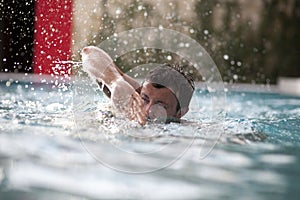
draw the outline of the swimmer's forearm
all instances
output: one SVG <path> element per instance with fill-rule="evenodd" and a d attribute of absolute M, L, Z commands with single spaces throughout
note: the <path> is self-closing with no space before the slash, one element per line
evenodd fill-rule
<path fill-rule="evenodd" d="M 135 90 L 138 90 L 140 88 L 140 84 L 134 79 L 126 74 L 123 74 L 123 76 L 124 80 L 128 82 Z"/>
<path fill-rule="evenodd" d="M 125 81 L 129 83 L 139 94 L 140 92 L 140 86 L 138 82 L 136 80 L 124 73 L 116 66 L 116 68 Z M 104 93 L 108 98 L 111 98 L 111 92 L 106 85 L 101 82 L 102 81 L 96 80 L 97 84 L 98 82 L 99 87 Z"/>
<path fill-rule="evenodd" d="M 118 71 L 124 79 L 126 81 L 137 91 L 138 89 L 139 91 L 140 85 L 138 82 L 139 81 L 137 81 L 128 75 L 124 73 L 117 67 L 116 67 Z"/>

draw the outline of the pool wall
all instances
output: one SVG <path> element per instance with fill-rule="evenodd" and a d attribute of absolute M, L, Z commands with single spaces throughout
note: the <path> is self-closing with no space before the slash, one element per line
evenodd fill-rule
<path fill-rule="evenodd" d="M 284 77 L 279 77 L 278 82 L 278 88 L 281 93 L 295 95 L 300 96 L 300 78 Z"/>
<path fill-rule="evenodd" d="M 230 91 L 258 92 L 265 93 L 276 93 L 295 96 L 300 96 L 300 78 L 279 77 L 277 85 L 269 84 L 251 84 L 235 83 L 233 84 L 224 82 L 225 90 Z M 0 82 L 11 81 L 31 82 L 34 83 L 72 83 L 75 81 L 78 83 L 82 81 L 86 76 L 82 75 L 82 77 L 76 77 L 76 74 L 71 75 L 67 74 L 63 75 L 59 74 L 41 74 L 19 73 L 0 73 Z M 196 82 L 196 88 L 205 90 L 207 86 L 205 82 Z"/>

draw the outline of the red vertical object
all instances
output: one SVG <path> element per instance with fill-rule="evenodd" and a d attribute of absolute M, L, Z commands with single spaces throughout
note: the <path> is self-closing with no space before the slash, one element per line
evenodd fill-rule
<path fill-rule="evenodd" d="M 35 7 L 35 24 L 34 47 L 34 73 L 39 74 L 69 75 L 71 72 L 71 68 L 69 64 L 56 64 L 62 61 L 66 61 L 70 59 L 71 53 L 72 25 L 72 0 L 36 0 Z"/>

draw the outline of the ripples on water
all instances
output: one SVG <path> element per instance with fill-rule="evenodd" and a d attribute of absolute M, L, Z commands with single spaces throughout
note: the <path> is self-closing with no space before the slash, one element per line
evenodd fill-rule
<path fill-rule="evenodd" d="M 227 92 L 227 115 L 224 124 L 224 131 L 220 136 L 221 124 L 210 124 L 208 117 L 210 100 L 205 92 L 197 91 L 195 99 L 202 105 L 191 105 L 191 111 L 187 117 L 194 120 L 196 116 L 200 118 L 199 123 L 167 124 L 149 124 L 144 127 L 117 117 L 104 117 L 110 114 L 107 108 L 107 101 L 94 86 L 86 85 L 86 92 L 79 93 L 73 85 L 63 85 L 54 88 L 46 84 L 7 83 L 2 82 L 0 89 L 0 195 L 7 199 L 45 199 L 118 198 L 153 198 L 242 199 L 270 199 L 295 198 L 298 194 L 300 159 L 299 153 L 300 147 L 300 98 L 280 95 L 273 93 Z"/>

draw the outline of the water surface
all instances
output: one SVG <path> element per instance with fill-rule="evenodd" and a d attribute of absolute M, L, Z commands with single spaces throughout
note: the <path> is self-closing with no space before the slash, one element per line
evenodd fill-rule
<path fill-rule="evenodd" d="M 272 92 L 258 92 L 228 91 L 226 105 L 227 113 L 223 123 L 210 123 L 209 116 L 211 100 L 208 94 L 200 90 L 196 91 L 191 110 L 186 119 L 198 123 L 188 124 L 149 124 L 144 127 L 117 117 L 107 118 L 107 101 L 94 86 L 87 85 L 86 93 L 79 94 L 75 85 L 59 85 L 28 83 L 2 80 L 0 89 L 0 195 L 5 199 L 75 199 L 124 198 L 213 199 L 296 199 L 299 193 L 300 159 L 300 97 L 282 95 Z M 222 126 L 224 126 L 224 131 L 220 132 Z"/>

